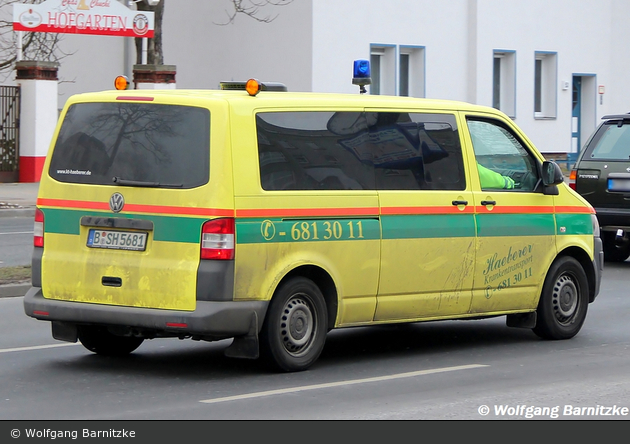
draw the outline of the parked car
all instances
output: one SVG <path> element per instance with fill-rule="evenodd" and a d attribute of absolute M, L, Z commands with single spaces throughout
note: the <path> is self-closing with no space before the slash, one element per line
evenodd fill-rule
<path fill-rule="evenodd" d="M 590 202 L 596 210 L 603 242 L 605 260 L 616 262 L 626 261 L 630 254 L 630 114 L 624 114 L 603 116 L 603 121 L 587 142 L 572 170 L 570 186 Z"/>

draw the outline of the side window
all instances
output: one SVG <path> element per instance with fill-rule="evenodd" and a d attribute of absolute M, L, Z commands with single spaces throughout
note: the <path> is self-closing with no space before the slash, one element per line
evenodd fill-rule
<path fill-rule="evenodd" d="M 362 155 L 358 155 L 345 144 L 357 146 L 362 145 L 366 136 L 367 125 L 364 112 L 268 112 L 257 114 L 257 125 L 259 156 L 259 164 L 262 188 L 269 191 L 288 190 L 358 190 L 375 189 L 373 166 L 368 162 L 364 162 Z"/>
<path fill-rule="evenodd" d="M 399 112 L 267 112 L 256 115 L 261 183 L 262 188 L 269 191 L 288 190 L 372 190 L 376 189 L 397 190 L 464 190 L 466 186 L 461 147 L 454 115 L 430 114 Z"/>
<path fill-rule="evenodd" d="M 511 130 L 497 121 L 468 118 L 467 123 L 472 141 L 477 163 L 478 171 L 482 189 L 500 189 L 520 191 L 533 191 L 538 183 L 538 172 L 536 159 L 526 150 L 525 146 Z"/>
<path fill-rule="evenodd" d="M 455 117 L 447 114 L 431 114 L 399 112 L 370 112 L 365 115 L 368 123 L 368 139 L 363 148 L 373 155 L 371 161 L 374 166 L 377 188 L 387 190 L 464 190 L 466 187 L 461 148 Z"/>

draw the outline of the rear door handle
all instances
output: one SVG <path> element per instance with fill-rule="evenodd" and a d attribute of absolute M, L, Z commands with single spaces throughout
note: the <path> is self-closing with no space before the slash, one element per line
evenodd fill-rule
<path fill-rule="evenodd" d="M 486 206 L 492 205 L 492 206 L 496 205 L 496 201 L 483 200 L 485 201 L 481 201 L 481 205 Z"/>
<path fill-rule="evenodd" d="M 464 205 L 468 205 L 468 201 L 462 200 L 454 200 L 453 202 L 452 200 L 452 205 L 455 206 Z"/>

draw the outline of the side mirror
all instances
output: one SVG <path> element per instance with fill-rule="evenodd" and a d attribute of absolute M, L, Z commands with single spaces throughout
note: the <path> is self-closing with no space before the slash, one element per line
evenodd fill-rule
<path fill-rule="evenodd" d="M 542 165 L 542 180 L 544 186 L 548 186 L 557 185 L 564 182 L 564 176 L 561 169 L 558 164 L 552 161 L 544 161 Z"/>
<path fill-rule="evenodd" d="M 559 191 L 557 185 L 564 182 L 564 176 L 561 169 L 558 164 L 552 161 L 544 161 L 541 168 L 541 179 L 543 187 L 543 194 L 548 195 L 558 195 Z"/>

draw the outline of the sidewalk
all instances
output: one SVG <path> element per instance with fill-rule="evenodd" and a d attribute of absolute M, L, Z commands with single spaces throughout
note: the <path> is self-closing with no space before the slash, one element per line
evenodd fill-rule
<path fill-rule="evenodd" d="M 39 185 L 38 181 L 33 183 L 0 183 L 0 217 L 34 217 L 35 206 Z"/>
<path fill-rule="evenodd" d="M 34 217 L 39 182 L 33 183 L 0 183 L 0 217 Z M 0 298 L 9 297 L 16 297 L 23 296 L 31 286 L 30 283 L 18 283 L 12 284 L 0 285 Z"/>

